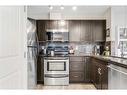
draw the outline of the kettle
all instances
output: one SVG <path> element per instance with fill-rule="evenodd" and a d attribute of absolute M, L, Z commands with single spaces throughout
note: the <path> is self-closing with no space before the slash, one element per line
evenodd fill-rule
<path fill-rule="evenodd" d="M 54 51 L 52 51 L 54 50 L 50 51 L 51 56 L 54 56 Z"/>

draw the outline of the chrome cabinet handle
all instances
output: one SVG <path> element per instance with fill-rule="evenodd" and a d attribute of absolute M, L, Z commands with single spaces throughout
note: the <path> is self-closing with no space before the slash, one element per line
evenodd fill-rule
<path fill-rule="evenodd" d="M 101 70 L 101 68 L 98 68 L 98 74 L 102 75 Z"/>
<path fill-rule="evenodd" d="M 99 72 L 100 74 L 101 75 L 102 75 L 101 71 L 101 67 Z"/>
<path fill-rule="evenodd" d="M 77 78 L 79 76 L 73 76 Z"/>

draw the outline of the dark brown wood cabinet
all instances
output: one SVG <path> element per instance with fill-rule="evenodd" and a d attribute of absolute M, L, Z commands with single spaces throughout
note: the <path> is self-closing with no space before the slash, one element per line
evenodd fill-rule
<path fill-rule="evenodd" d="M 37 65 L 37 81 L 38 85 L 39 83 L 43 84 L 44 80 L 44 58 L 42 56 L 38 56 Z"/>
<path fill-rule="evenodd" d="M 47 40 L 46 31 L 48 29 L 68 29 L 69 31 L 69 41 L 72 42 L 74 41 L 75 42 L 83 41 L 90 42 L 105 41 L 106 27 L 106 21 L 104 20 L 65 20 L 63 25 L 62 24 L 63 22 L 60 20 L 37 20 L 37 30 L 39 41 L 45 41 Z"/>
<path fill-rule="evenodd" d="M 69 28 L 68 26 L 69 30 L 69 41 L 79 42 L 80 40 L 80 28 L 81 24 L 80 20 L 70 20 L 69 23 Z"/>
<path fill-rule="evenodd" d="M 71 83 L 79 82 L 84 83 L 85 82 L 86 83 L 90 82 L 90 57 L 77 56 L 75 57 L 70 57 L 70 69 L 69 78 Z"/>
<path fill-rule="evenodd" d="M 92 32 L 91 23 L 92 25 L 91 21 L 87 20 L 84 21 L 84 20 L 81 21 L 80 32 L 80 41 L 92 42 Z"/>
<path fill-rule="evenodd" d="M 91 26 L 91 30 L 93 34 L 92 33 L 93 37 L 92 38 L 93 42 L 101 41 L 105 41 L 106 39 L 106 30 L 105 32 L 106 28 L 106 24 L 105 20 L 97 20 L 90 22 L 92 23 Z"/>
<path fill-rule="evenodd" d="M 80 71 L 74 71 L 72 72 L 71 70 L 69 77 L 71 83 L 78 82 L 79 83 L 80 82 L 84 82 L 84 72 Z"/>
<path fill-rule="evenodd" d="M 69 25 L 69 21 L 65 20 L 59 20 L 58 23 L 58 29 L 67 29 L 68 30 Z"/>
<path fill-rule="evenodd" d="M 69 81 L 70 83 L 79 82 L 83 82 L 84 80 L 84 57 L 76 56 L 77 57 L 74 56 L 72 57 L 70 57 L 70 61 L 69 66 L 70 64 L 69 69 L 70 72 L 69 73 Z"/>
<path fill-rule="evenodd" d="M 91 74 L 91 80 L 94 84 L 97 89 L 108 89 L 108 73 L 107 62 L 105 61 L 100 60 L 96 58 L 92 58 L 92 63 L 91 67 L 92 65 L 91 69 L 92 67 Z"/>
<path fill-rule="evenodd" d="M 90 78 L 91 66 L 91 58 L 89 57 L 84 57 L 85 62 L 84 67 L 84 75 L 85 79 L 84 77 L 84 82 L 89 83 L 90 82 Z"/>
<path fill-rule="evenodd" d="M 69 23 L 69 36 L 70 34 L 69 39 L 69 41 L 74 41 L 78 42 L 79 41 L 94 42 L 101 41 L 105 41 L 105 35 L 106 25 L 105 27 L 106 23 L 105 20 L 70 20 Z"/>
<path fill-rule="evenodd" d="M 46 33 L 46 27 L 47 21 L 43 20 L 38 20 L 37 23 L 37 30 L 38 40 L 41 41 L 46 41 L 47 40 Z"/>
<path fill-rule="evenodd" d="M 46 27 L 45 25 L 46 29 L 58 29 L 58 20 L 46 20 Z"/>

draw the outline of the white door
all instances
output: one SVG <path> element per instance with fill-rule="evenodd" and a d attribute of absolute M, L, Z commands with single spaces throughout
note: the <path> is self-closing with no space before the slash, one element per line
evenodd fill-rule
<path fill-rule="evenodd" d="M 26 35 L 26 16 L 25 7 L 23 6 L 0 6 L 0 88 L 3 89 L 26 89 L 27 87 L 27 60 L 25 56 L 26 48 L 26 40 L 27 42 Z"/>

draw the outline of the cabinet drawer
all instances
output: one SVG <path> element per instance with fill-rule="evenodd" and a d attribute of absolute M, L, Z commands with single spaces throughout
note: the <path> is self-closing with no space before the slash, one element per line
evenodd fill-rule
<path fill-rule="evenodd" d="M 70 61 L 84 61 L 84 57 L 70 57 Z"/>
<path fill-rule="evenodd" d="M 70 71 L 84 71 L 84 62 L 70 62 Z"/>
<path fill-rule="evenodd" d="M 84 80 L 84 72 L 70 72 L 69 78 L 70 80 L 70 82 L 83 82 Z"/>

